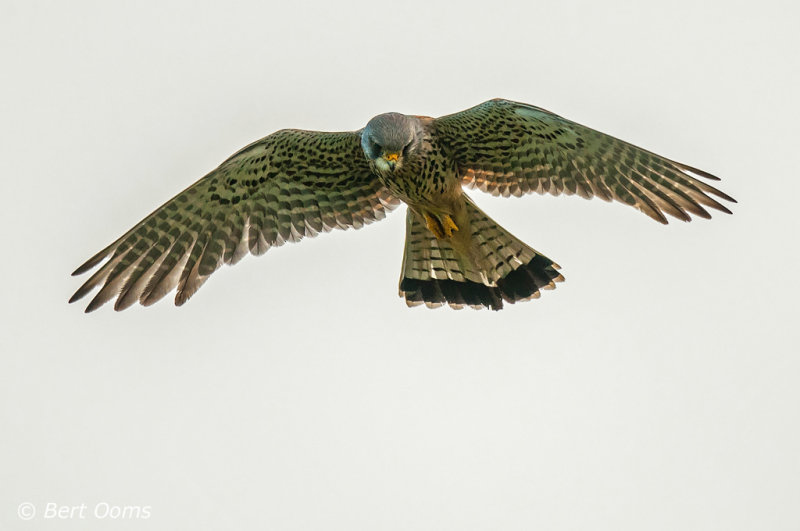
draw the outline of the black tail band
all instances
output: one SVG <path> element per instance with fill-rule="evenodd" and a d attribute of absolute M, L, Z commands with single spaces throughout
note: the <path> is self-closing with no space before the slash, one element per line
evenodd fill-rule
<path fill-rule="evenodd" d="M 494 310 L 502 309 L 504 300 L 510 303 L 528 299 L 535 296 L 543 288 L 563 279 L 557 270 L 555 264 L 544 256 L 537 254 L 532 260 L 511 272 L 496 282 L 497 286 L 487 286 L 478 282 L 431 279 L 425 280 L 402 278 L 400 285 L 400 292 L 410 304 L 420 303 L 439 304 L 447 303 L 457 307 L 468 305 L 474 307 L 488 307 Z"/>

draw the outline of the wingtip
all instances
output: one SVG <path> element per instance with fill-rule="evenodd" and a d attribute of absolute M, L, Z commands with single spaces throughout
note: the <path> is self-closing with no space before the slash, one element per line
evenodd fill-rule
<path fill-rule="evenodd" d="M 703 170 L 684 164 L 680 164 L 680 166 L 683 170 L 688 171 L 694 174 L 710 180 L 717 181 L 722 181 L 719 177 Z"/>
<path fill-rule="evenodd" d="M 75 276 L 80 275 L 92 269 L 101 262 L 111 253 L 113 249 L 113 245 L 102 250 L 87 260 L 71 273 L 73 274 L 70 275 Z"/>
<path fill-rule="evenodd" d="M 68 302 L 71 304 L 83 298 L 90 292 L 92 288 L 88 287 L 88 282 L 83 284 L 80 288 L 73 293 Z"/>
<path fill-rule="evenodd" d="M 699 169 L 685 165 L 681 165 L 682 169 L 698 176 L 715 181 L 722 181 L 719 177 Z M 722 191 L 709 185 L 705 185 L 707 191 L 726 201 L 736 204 L 739 202 L 736 199 Z M 733 213 L 726 209 L 718 208 L 720 211 L 730 214 Z"/>
<path fill-rule="evenodd" d="M 180 307 L 184 305 L 192 295 L 187 295 L 186 290 L 178 289 L 174 299 L 174 304 L 176 307 Z"/>
<path fill-rule="evenodd" d="M 137 302 L 138 299 L 134 298 L 133 299 L 121 297 L 118 297 L 114 305 L 114 312 L 120 312 L 130 307 Z"/>
<path fill-rule="evenodd" d="M 71 276 L 78 276 L 85 273 L 91 269 L 95 264 L 90 261 L 87 261 L 77 268 L 71 273 Z"/>

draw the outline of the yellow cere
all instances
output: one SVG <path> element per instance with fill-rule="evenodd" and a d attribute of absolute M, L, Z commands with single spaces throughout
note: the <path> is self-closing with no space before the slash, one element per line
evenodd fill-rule
<path fill-rule="evenodd" d="M 399 159 L 399 154 L 400 153 L 396 152 L 394 153 L 387 153 L 384 157 L 387 161 L 391 161 L 395 162 Z"/>

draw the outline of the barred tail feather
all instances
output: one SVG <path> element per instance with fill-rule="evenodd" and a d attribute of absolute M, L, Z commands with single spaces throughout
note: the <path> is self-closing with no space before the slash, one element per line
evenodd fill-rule
<path fill-rule="evenodd" d="M 512 303 L 539 297 L 541 289 L 553 289 L 556 283 L 564 280 L 557 270 L 559 266 L 518 239 L 495 222 L 464 195 L 466 209 L 456 220 L 460 230 L 450 239 L 437 239 L 427 227 L 422 217 L 409 207 L 407 214 L 406 242 L 399 291 L 410 307 L 425 303 L 429 307 L 437 307 L 446 304 L 458 309 L 464 307 L 502 309 L 504 302 Z"/>

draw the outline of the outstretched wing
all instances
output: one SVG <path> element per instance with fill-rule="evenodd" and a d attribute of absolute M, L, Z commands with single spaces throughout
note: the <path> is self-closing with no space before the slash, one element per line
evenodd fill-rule
<path fill-rule="evenodd" d="M 705 218 L 711 217 L 705 206 L 727 213 L 731 212 L 710 195 L 735 203 L 733 198 L 695 177 L 720 180 L 711 174 L 665 158 L 610 136 L 568 120 L 540 108 L 507 100 L 495 99 L 458 113 L 435 119 L 434 126 L 438 137 L 450 148 L 458 164 L 464 184 L 495 195 L 519 196 L 525 193 L 577 194 L 585 198 L 597 196 L 608 201 L 614 199 L 635 207 L 657 221 L 667 224 L 665 213 L 688 222 L 692 214 Z"/>
<path fill-rule="evenodd" d="M 207 277 L 224 263 L 234 264 L 248 253 L 260 255 L 272 247 L 337 228 L 359 227 L 381 218 L 399 203 L 371 172 L 361 148 L 359 132 L 330 133 L 283 129 L 242 149 L 210 173 L 160 207 L 116 241 L 98 253 L 77 269 L 72 275 L 84 273 L 110 257 L 78 290 L 69 301 L 75 302 L 100 285 L 100 290 L 87 307 L 87 313 L 116 297 L 115 310 L 127 308 L 138 300 L 144 305 L 152 304 L 177 287 L 175 303 L 180 306 L 203 284 Z"/>

